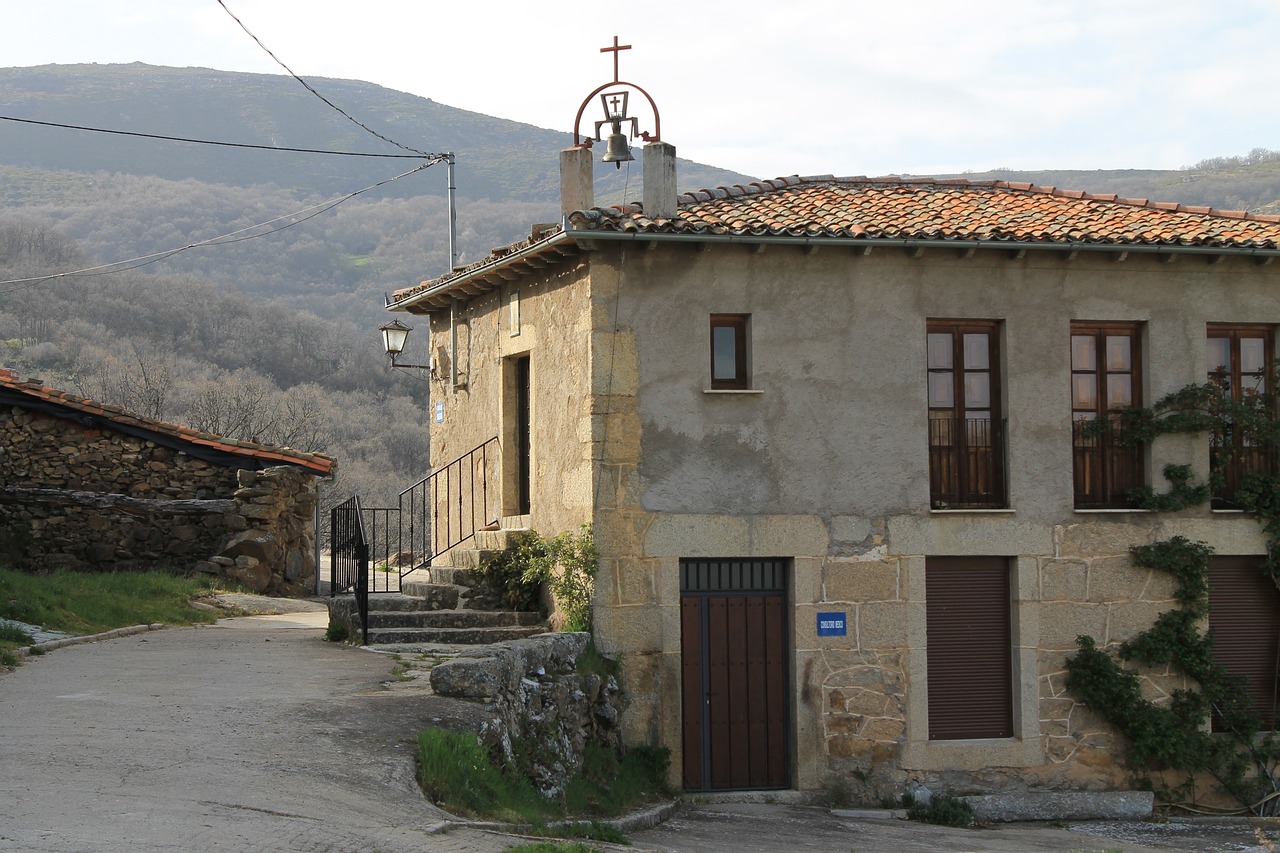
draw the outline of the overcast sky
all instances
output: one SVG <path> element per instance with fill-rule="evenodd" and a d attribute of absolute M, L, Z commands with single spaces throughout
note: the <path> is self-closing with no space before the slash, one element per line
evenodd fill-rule
<path fill-rule="evenodd" d="M 764 178 L 793 174 L 873 175 L 1015 168 L 1174 168 L 1259 147 L 1280 149 L 1280 0 L 886 0 L 773 0 L 518 0 L 442 3 L 419 0 L 223 0 L 251 30 L 300 76 L 361 79 L 461 108 L 565 131 L 567 144 L 576 109 L 594 88 L 613 79 L 612 58 L 598 51 L 616 36 L 634 48 L 621 54 L 620 78 L 647 89 L 661 112 L 663 137 L 686 158 Z M 130 62 L 270 73 L 283 73 L 214 0 L 5 0 L 0 29 L 0 63 L 9 66 Z M 405 140 L 407 144 L 434 151 L 432 139 Z M 360 104 L 338 104 L 360 119 Z"/>

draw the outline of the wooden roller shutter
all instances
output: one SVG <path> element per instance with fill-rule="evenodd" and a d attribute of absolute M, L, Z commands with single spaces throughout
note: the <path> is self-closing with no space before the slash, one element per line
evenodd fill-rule
<path fill-rule="evenodd" d="M 1263 730 L 1276 730 L 1277 663 L 1280 646 L 1280 594 L 1274 581 L 1264 575 L 1260 569 L 1263 557 L 1214 557 L 1211 562 L 1210 581 L 1210 612 L 1209 623 L 1213 638 L 1213 660 L 1232 674 L 1245 676 L 1254 712 L 1261 718 Z"/>
<path fill-rule="evenodd" d="M 928 707 L 930 740 L 1005 738 L 1013 736 L 1013 711 L 1009 565 L 1005 558 L 941 558 L 928 558 L 926 565 Z"/>

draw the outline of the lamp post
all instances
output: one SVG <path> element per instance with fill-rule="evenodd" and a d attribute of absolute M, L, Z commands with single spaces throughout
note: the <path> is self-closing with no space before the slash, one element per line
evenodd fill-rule
<path fill-rule="evenodd" d="M 413 329 L 397 319 L 378 328 L 383 336 L 384 348 L 390 359 L 391 366 L 397 368 L 430 370 L 432 365 L 408 364 L 403 364 L 396 361 L 404 348 L 408 335 Z"/>

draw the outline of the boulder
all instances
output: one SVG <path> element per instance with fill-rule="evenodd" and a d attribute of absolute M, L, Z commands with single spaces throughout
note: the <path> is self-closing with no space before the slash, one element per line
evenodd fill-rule
<path fill-rule="evenodd" d="M 231 535 L 221 550 L 221 554 L 234 559 L 243 556 L 252 557 L 263 563 L 274 564 L 280 559 L 280 547 L 276 539 L 272 534 L 261 531 L 244 531 Z"/>

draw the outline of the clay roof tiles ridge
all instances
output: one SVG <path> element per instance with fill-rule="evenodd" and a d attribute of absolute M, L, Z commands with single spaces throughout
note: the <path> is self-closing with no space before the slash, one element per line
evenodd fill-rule
<path fill-rule="evenodd" d="M 322 475 L 331 474 L 337 462 L 325 454 L 301 451 L 290 448 L 240 441 L 198 431 L 193 428 L 152 419 L 131 413 L 117 405 L 105 404 L 45 386 L 38 380 L 20 380 L 0 374 L 0 391 L 10 391 L 29 399 L 74 411 L 100 416 L 109 422 L 142 429 L 149 432 L 244 457 L 276 460 L 302 467 Z"/>

